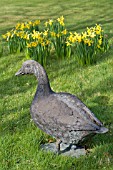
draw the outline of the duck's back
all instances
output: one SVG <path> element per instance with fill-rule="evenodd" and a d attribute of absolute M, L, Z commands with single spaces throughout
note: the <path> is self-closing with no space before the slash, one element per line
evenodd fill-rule
<path fill-rule="evenodd" d="M 73 140 L 77 143 L 79 139 L 79 137 L 77 138 L 77 142 L 73 139 L 70 138 L 76 138 L 76 135 L 80 136 L 80 139 L 82 139 L 83 135 L 86 136 L 91 133 L 94 132 L 99 129 L 102 124 L 87 107 L 75 96 L 67 93 L 54 93 L 46 97 L 43 98 L 38 101 L 34 101 L 31 107 L 31 114 L 33 119 L 38 126 L 40 128 L 47 133 L 55 137 L 62 139 L 66 143 L 72 143 L 72 139 Z"/>

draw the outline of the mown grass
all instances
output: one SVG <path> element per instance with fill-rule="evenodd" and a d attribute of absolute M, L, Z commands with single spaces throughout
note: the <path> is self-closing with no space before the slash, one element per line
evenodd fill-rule
<path fill-rule="evenodd" d="M 61 62 L 55 61 L 53 58 L 46 68 L 50 81 L 51 86 L 53 90 L 58 92 L 61 91 L 69 92 L 77 95 L 95 114 L 104 124 L 110 130 L 107 134 L 95 136 L 89 145 L 91 151 L 87 156 L 83 156 L 77 159 L 68 157 L 60 156 L 45 152 L 40 149 L 40 144 L 47 142 L 49 137 L 35 126 L 31 119 L 29 109 L 37 86 L 37 82 L 34 76 L 15 77 L 15 73 L 21 66 L 22 62 L 26 60 L 24 54 L 9 54 L 4 46 L 4 53 L 0 59 L 0 133 L 0 170 L 78 170 L 112 170 L 113 168 L 113 87 L 113 45 L 106 54 L 102 55 L 97 63 L 91 66 L 85 67 L 78 67 L 74 60 Z M 96 23 L 102 24 L 112 43 L 113 31 L 112 27 L 113 23 L 113 4 L 112 0 L 105 1 L 105 0 L 98 1 L 96 0 L 92 1 L 86 0 L 84 2 L 77 0 L 63 1 L 59 0 L 55 1 L 48 0 L 47 2 L 43 0 L 35 0 L 31 1 L 23 0 L 18 0 L 14 1 L 10 0 L 5 0 L 0 3 L 1 8 L 0 15 L 0 34 L 4 33 L 15 25 L 19 21 L 25 21 L 33 19 L 41 19 L 43 23 L 46 19 L 59 17 L 60 15 L 64 15 L 68 27 L 71 31 L 75 30 L 80 31 L 87 27 L 89 27 Z"/>

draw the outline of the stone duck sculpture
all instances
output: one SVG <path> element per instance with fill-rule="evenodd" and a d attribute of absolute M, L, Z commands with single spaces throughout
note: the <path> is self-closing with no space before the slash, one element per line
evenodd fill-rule
<path fill-rule="evenodd" d="M 34 74 L 38 80 L 38 86 L 32 103 L 30 113 L 31 111 L 31 116 L 34 121 L 39 128 L 48 134 L 56 138 L 57 148 L 58 154 L 60 151 L 60 144 L 61 142 L 72 145 L 73 144 L 78 145 L 82 145 L 82 143 L 92 136 L 99 133 L 105 133 L 109 130 L 103 126 L 103 125 L 95 116 L 86 106 L 84 103 L 83 103 L 74 95 L 67 93 L 59 92 L 61 93 L 56 93 L 51 89 L 48 77 L 45 70 L 44 69 L 39 63 L 33 60 L 28 60 L 23 63 L 23 64 L 20 70 L 15 74 L 16 76 L 21 75 L 30 74 Z"/>

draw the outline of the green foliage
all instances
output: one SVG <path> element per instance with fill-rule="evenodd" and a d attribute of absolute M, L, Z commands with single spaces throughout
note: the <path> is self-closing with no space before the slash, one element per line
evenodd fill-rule
<path fill-rule="evenodd" d="M 40 62 L 43 65 L 47 65 L 47 60 L 50 60 L 50 56 L 52 51 L 55 52 L 57 58 L 55 59 L 61 59 L 74 57 L 79 64 L 83 66 L 84 65 L 89 65 L 97 61 L 97 56 L 98 52 L 106 52 L 108 48 L 109 47 L 107 38 L 105 37 L 104 32 L 99 24 L 94 27 L 89 28 L 88 27 L 86 31 L 81 33 L 81 34 L 74 32 L 75 33 L 70 32 L 69 33 L 65 27 L 64 21 L 64 17 L 62 16 L 56 20 L 49 19 L 49 21 L 45 22 L 45 27 L 44 31 L 40 32 L 38 29 L 38 25 L 40 24 L 40 20 L 39 20 L 32 22 L 30 21 L 26 23 L 18 23 L 13 30 L 10 31 L 3 35 L 3 38 L 7 40 L 9 49 L 11 53 L 15 52 L 19 52 L 23 50 L 24 49 L 26 49 L 26 56 L 27 58 L 31 58 L 35 60 Z"/>
<path fill-rule="evenodd" d="M 0 58 L 3 54 L 3 48 L 4 47 L 0 46 Z"/>

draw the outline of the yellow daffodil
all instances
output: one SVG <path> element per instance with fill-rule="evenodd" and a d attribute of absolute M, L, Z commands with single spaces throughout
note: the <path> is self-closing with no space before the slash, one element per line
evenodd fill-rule
<path fill-rule="evenodd" d="M 74 32 L 75 37 L 77 35 L 79 34 L 76 32 Z M 71 31 L 70 34 L 72 34 Z"/>
<path fill-rule="evenodd" d="M 14 34 L 17 35 L 15 36 L 22 38 L 23 38 L 24 32 L 25 31 L 20 31 Z"/>
<path fill-rule="evenodd" d="M 63 21 L 59 22 L 60 24 L 60 25 L 64 26 L 65 25 Z"/>
<path fill-rule="evenodd" d="M 99 36 L 101 40 L 103 37 L 102 35 Z"/>
<path fill-rule="evenodd" d="M 59 33 L 55 35 L 57 36 L 55 37 L 59 37 L 58 38 L 62 35 Z"/>
<path fill-rule="evenodd" d="M 38 25 L 40 24 L 40 20 L 36 20 L 35 22 L 34 20 L 33 26 Z"/>
<path fill-rule="evenodd" d="M 45 30 L 43 33 L 44 36 L 47 36 L 48 34 L 48 30 Z"/>
<path fill-rule="evenodd" d="M 29 29 L 30 29 L 30 25 L 28 24 L 27 24 L 23 27 Z"/>
<path fill-rule="evenodd" d="M 25 28 L 25 24 L 23 22 L 20 26 L 20 30 L 23 30 Z"/>
<path fill-rule="evenodd" d="M 98 35 L 102 32 L 104 31 L 102 30 L 101 26 L 96 24 L 95 29 L 96 34 Z"/>
<path fill-rule="evenodd" d="M 69 46 L 71 46 L 71 43 L 68 41 L 66 41 L 66 45 Z"/>
<path fill-rule="evenodd" d="M 88 41 L 88 46 L 91 46 L 92 45 L 91 41 Z"/>
<path fill-rule="evenodd" d="M 11 32 L 7 32 L 7 36 L 10 37 L 11 36 Z"/>
<path fill-rule="evenodd" d="M 38 40 L 38 43 L 42 43 L 44 40 L 44 38 L 40 36 L 37 40 Z"/>
<path fill-rule="evenodd" d="M 56 37 L 56 33 L 55 32 L 51 32 L 51 36 L 54 37 Z"/>
<path fill-rule="evenodd" d="M 45 46 L 45 42 L 43 42 L 40 44 L 44 47 Z"/>
<path fill-rule="evenodd" d="M 36 47 L 38 43 L 36 42 L 35 42 L 31 45 L 34 47 Z"/>
<path fill-rule="evenodd" d="M 62 31 L 62 34 L 66 35 L 67 34 L 67 30 L 66 29 Z"/>
<path fill-rule="evenodd" d="M 29 40 L 29 34 L 24 34 L 23 37 L 23 39 Z"/>
<path fill-rule="evenodd" d="M 73 42 L 73 35 L 71 34 L 68 38 L 69 41 L 72 42 Z"/>
<path fill-rule="evenodd" d="M 11 30 L 10 32 L 6 32 L 8 33 L 2 35 L 3 39 L 6 39 L 6 41 L 9 41 L 9 37 L 10 39 L 12 35 Z"/>
<path fill-rule="evenodd" d="M 15 30 L 14 29 L 13 34 L 16 34 L 17 32 L 17 30 Z"/>
<path fill-rule="evenodd" d="M 83 32 L 85 33 L 82 32 L 82 40 L 83 39 L 87 37 L 87 32 Z"/>
<path fill-rule="evenodd" d="M 73 43 L 74 43 L 74 36 L 72 32 L 68 33 L 70 34 L 68 38 L 69 41 Z"/>
<path fill-rule="evenodd" d="M 102 43 L 102 39 L 99 39 L 98 42 L 99 45 L 103 44 Z"/>
<path fill-rule="evenodd" d="M 87 39 L 82 40 L 84 41 L 84 44 L 88 44 L 89 40 L 90 39 L 85 38 Z"/>
<path fill-rule="evenodd" d="M 92 31 L 91 30 L 91 29 L 87 27 L 87 34 L 90 35 Z"/>
<path fill-rule="evenodd" d="M 102 30 L 101 26 L 97 24 L 96 23 L 96 27 L 94 27 L 98 30 Z"/>
<path fill-rule="evenodd" d="M 97 30 L 95 31 L 97 35 L 99 35 L 101 31 L 102 30 Z"/>
<path fill-rule="evenodd" d="M 6 36 L 8 35 L 4 34 L 2 35 L 3 39 L 6 39 L 8 37 Z"/>
<path fill-rule="evenodd" d="M 95 32 L 91 32 L 90 37 L 93 38 L 96 36 Z"/>
<path fill-rule="evenodd" d="M 41 33 L 38 31 L 33 30 L 32 38 L 35 39 L 39 39 L 40 38 L 42 33 Z"/>
<path fill-rule="evenodd" d="M 16 27 L 16 31 L 17 30 L 20 28 L 21 24 L 22 23 L 17 23 Z"/>
<path fill-rule="evenodd" d="M 64 17 L 62 15 L 59 19 L 63 21 L 64 21 Z"/>
<path fill-rule="evenodd" d="M 78 34 L 76 37 L 77 37 L 77 41 L 80 43 L 82 40 L 82 36 Z"/>
<path fill-rule="evenodd" d="M 99 48 L 101 48 L 99 44 L 98 43 L 97 48 L 101 49 Z"/>
<path fill-rule="evenodd" d="M 31 48 L 31 43 L 27 43 L 27 47 L 30 48 Z"/>
<path fill-rule="evenodd" d="M 43 24 L 47 27 L 48 26 L 48 22 L 46 22 Z"/>
<path fill-rule="evenodd" d="M 50 26 L 53 24 L 53 20 L 50 19 L 48 23 Z"/>
<path fill-rule="evenodd" d="M 26 46 L 32 47 L 36 47 L 38 44 L 38 42 L 34 41 L 36 42 L 32 42 L 28 45 Z"/>
<path fill-rule="evenodd" d="M 48 40 L 46 40 L 46 45 L 50 44 L 50 41 Z"/>
<path fill-rule="evenodd" d="M 87 39 L 87 38 L 83 40 L 85 45 L 86 43 L 89 47 L 90 46 L 93 44 L 93 41 L 89 39 Z"/>
<path fill-rule="evenodd" d="M 62 16 L 56 20 L 60 23 L 60 25 L 64 26 L 65 25 L 64 22 L 64 17 Z"/>
<path fill-rule="evenodd" d="M 62 16 L 56 20 L 59 22 L 63 22 L 64 21 L 64 17 Z"/>
<path fill-rule="evenodd" d="M 85 39 L 83 40 L 84 44 L 87 44 L 88 39 Z"/>
<path fill-rule="evenodd" d="M 29 21 L 28 24 L 31 25 L 33 24 L 32 21 Z"/>
<path fill-rule="evenodd" d="M 75 43 L 77 41 L 77 37 L 75 35 L 71 34 L 70 35 L 68 38 L 68 39 L 71 43 Z"/>
<path fill-rule="evenodd" d="M 90 28 L 91 32 L 95 32 L 95 27 L 92 27 Z"/>

